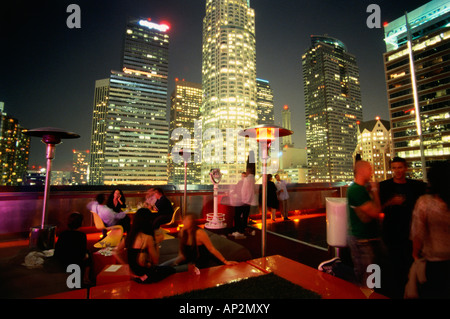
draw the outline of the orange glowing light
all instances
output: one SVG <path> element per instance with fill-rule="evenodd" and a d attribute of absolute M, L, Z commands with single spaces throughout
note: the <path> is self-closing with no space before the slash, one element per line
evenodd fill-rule
<path fill-rule="evenodd" d="M 284 110 L 288 110 L 289 109 L 288 105 L 284 105 L 283 108 Z"/>
<path fill-rule="evenodd" d="M 271 141 L 275 140 L 275 129 L 273 128 L 258 128 L 256 131 L 256 137 L 257 141 Z"/>

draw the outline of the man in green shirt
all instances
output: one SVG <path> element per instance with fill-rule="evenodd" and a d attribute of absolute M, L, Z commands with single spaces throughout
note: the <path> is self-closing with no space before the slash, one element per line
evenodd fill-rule
<path fill-rule="evenodd" d="M 348 241 L 357 282 L 363 286 L 366 286 L 367 268 L 370 264 L 377 264 L 381 252 L 380 229 L 379 225 L 381 210 L 377 187 L 375 183 L 369 183 L 372 176 L 372 167 L 370 163 L 365 161 L 360 160 L 355 163 L 354 176 L 354 181 L 347 190 L 348 214 Z"/>

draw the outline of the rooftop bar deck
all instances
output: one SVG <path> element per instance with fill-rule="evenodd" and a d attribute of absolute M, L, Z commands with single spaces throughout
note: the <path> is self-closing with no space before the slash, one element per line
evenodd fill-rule
<path fill-rule="evenodd" d="M 298 285 L 320 294 L 323 299 L 346 298 L 354 299 L 383 298 L 383 296 L 362 290 L 351 283 L 316 270 L 319 263 L 332 257 L 333 253 L 326 243 L 325 197 L 341 197 L 345 192 L 345 185 L 303 185 L 297 184 L 289 186 L 289 221 L 283 221 L 278 214 L 277 222 L 267 221 L 267 254 L 261 257 L 261 215 L 257 206 L 252 208 L 247 235 L 243 240 L 227 236 L 228 228 L 212 231 L 243 246 L 250 251 L 252 258 L 242 262 L 234 267 L 222 266 L 202 272 L 200 276 L 207 277 L 198 288 L 191 280 L 198 280 L 181 273 L 158 284 L 159 294 L 149 294 L 145 285 L 140 285 L 122 276 L 119 282 L 98 285 L 85 289 L 53 292 L 45 289 L 24 295 L 16 294 L 12 291 L 2 293 L 2 298 L 61 298 L 80 299 L 137 298 L 159 298 L 185 291 L 213 286 L 234 280 L 242 280 L 250 276 L 266 274 L 272 272 Z M 12 189 L 0 193 L 0 261 L 3 265 L 20 256 L 19 252 L 27 251 L 29 228 L 37 225 L 40 221 L 43 193 L 38 189 Z M 65 218 L 76 210 L 84 215 L 84 228 L 92 227 L 93 222 L 86 206 L 99 192 L 108 193 L 115 187 L 106 187 L 66 188 L 56 187 L 51 189 L 47 224 L 56 225 L 57 229 L 63 229 Z M 204 220 L 206 214 L 213 211 L 213 198 L 212 187 L 199 189 L 188 189 L 186 211 L 196 213 L 200 220 Z M 143 201 L 148 187 L 137 188 L 119 187 L 124 191 L 128 205 L 132 207 Z M 228 187 L 221 187 L 219 194 L 219 211 L 225 213 L 227 225 L 231 227 L 233 208 L 227 205 Z M 183 191 L 165 188 L 165 193 L 176 206 L 183 206 Z M 167 227 L 167 232 L 176 235 L 176 228 Z M 96 240 L 97 233 L 88 234 L 92 240 Z M 28 270 L 21 269 L 22 281 Z M 4 288 L 12 289 L 10 285 Z"/>

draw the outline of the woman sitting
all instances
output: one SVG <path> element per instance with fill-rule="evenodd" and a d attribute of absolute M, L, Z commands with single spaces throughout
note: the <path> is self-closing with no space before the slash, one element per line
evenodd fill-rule
<path fill-rule="evenodd" d="M 181 230 L 179 235 L 180 247 L 178 257 L 173 261 L 173 265 L 176 266 L 181 263 L 187 263 L 189 267 L 193 269 L 197 274 L 200 273 L 198 269 L 210 267 L 222 264 L 229 265 L 238 264 L 234 261 L 227 261 L 223 256 L 213 245 L 209 237 L 205 231 L 197 226 L 196 218 L 191 214 L 187 214 L 182 221 L 184 226 Z"/>
<path fill-rule="evenodd" d="M 168 266 L 158 266 L 159 254 L 159 244 L 165 237 L 161 234 L 156 236 L 152 227 L 152 214 L 150 210 L 146 208 L 141 208 L 136 212 L 131 229 L 124 240 L 116 247 L 115 254 L 120 262 L 125 263 L 121 256 L 125 251 L 130 269 L 136 277 L 135 280 L 140 283 L 149 283 L 158 282 L 176 272 L 175 269 Z"/>

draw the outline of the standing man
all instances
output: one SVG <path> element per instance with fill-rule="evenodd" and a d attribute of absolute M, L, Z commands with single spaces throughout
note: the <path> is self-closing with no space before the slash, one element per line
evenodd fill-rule
<path fill-rule="evenodd" d="M 381 210 L 376 184 L 369 184 L 372 176 L 372 167 L 370 163 L 366 161 L 360 160 L 355 163 L 354 174 L 354 181 L 347 190 L 348 208 L 348 220 L 349 224 L 348 235 L 348 241 L 357 282 L 362 286 L 366 288 L 367 274 L 367 267 L 371 264 L 377 264 L 381 253 L 381 245 L 379 221 Z"/>
<path fill-rule="evenodd" d="M 425 194 L 426 188 L 426 184 L 421 181 L 406 178 L 407 166 L 406 160 L 396 156 L 391 162 L 391 169 L 393 177 L 380 183 L 380 201 L 384 215 L 382 226 L 382 238 L 387 251 L 387 257 L 390 268 L 391 279 L 387 280 L 392 286 L 392 298 L 403 298 L 403 294 L 404 288 L 407 282 L 409 269 L 413 261 L 412 252 L 412 242 L 410 239 L 410 234 L 412 214 L 416 201 L 421 195 Z"/>
<path fill-rule="evenodd" d="M 279 174 L 275 175 L 276 180 L 277 194 L 278 198 L 281 203 L 282 207 L 280 208 L 281 214 L 284 218 L 284 220 L 289 220 L 288 215 L 288 201 L 289 195 L 287 189 L 286 182 L 283 180 L 281 180 Z"/>
<path fill-rule="evenodd" d="M 235 212 L 235 216 L 234 218 L 236 231 L 232 235 L 237 239 L 241 239 L 246 238 L 245 234 L 245 230 L 247 226 L 250 209 L 253 202 L 254 196 L 255 178 L 253 169 L 247 166 L 246 176 L 243 180 L 241 192 L 241 198 L 242 204 Z"/>

